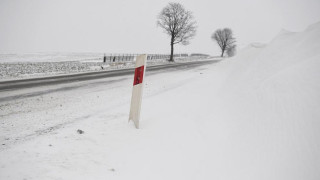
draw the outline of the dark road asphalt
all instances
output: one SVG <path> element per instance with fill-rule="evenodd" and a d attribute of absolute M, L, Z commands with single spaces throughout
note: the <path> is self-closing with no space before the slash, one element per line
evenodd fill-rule
<path fill-rule="evenodd" d="M 126 69 L 106 71 L 93 72 L 77 74 L 60 76 L 48 77 L 29 79 L 9 81 L 0 82 L 0 91 L 8 91 L 26 88 L 30 88 L 39 86 L 52 85 L 72 82 L 79 81 L 84 81 L 88 80 L 104 78 L 134 74 L 134 68 L 129 68 L 131 69 Z M 219 62 L 219 60 L 208 60 L 206 61 L 198 61 L 183 63 L 178 63 L 162 65 L 152 66 L 147 66 L 146 73 L 159 70 L 165 69 L 170 70 L 170 69 L 175 70 L 189 69 L 198 66 Z"/>

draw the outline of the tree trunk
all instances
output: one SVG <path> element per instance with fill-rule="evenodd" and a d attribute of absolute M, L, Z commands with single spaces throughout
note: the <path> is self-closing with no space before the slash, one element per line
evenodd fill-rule
<path fill-rule="evenodd" d="M 223 57 L 224 53 L 226 49 L 226 46 L 223 46 L 222 51 L 221 57 Z"/>
<path fill-rule="evenodd" d="M 173 38 L 172 36 L 171 41 L 170 46 L 171 44 L 171 49 L 170 60 L 168 61 L 173 62 L 174 61 L 173 57 L 174 49 L 174 45 Z"/>

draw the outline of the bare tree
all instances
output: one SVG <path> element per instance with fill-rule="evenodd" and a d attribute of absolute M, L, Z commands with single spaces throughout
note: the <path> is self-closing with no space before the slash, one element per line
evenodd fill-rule
<path fill-rule="evenodd" d="M 229 28 L 224 28 L 223 30 L 219 29 L 214 32 L 211 38 L 218 43 L 218 44 L 221 49 L 222 53 L 221 52 L 221 57 L 223 57 L 225 51 L 228 49 L 233 47 L 236 41 L 234 37 L 233 38 L 233 33 L 231 29 Z"/>
<path fill-rule="evenodd" d="M 184 8 L 181 4 L 177 3 L 170 3 L 165 7 L 164 7 L 158 16 L 157 25 L 164 29 L 164 32 L 168 34 L 171 38 L 170 44 L 171 48 L 171 52 L 170 59 L 169 61 L 173 61 L 174 44 L 181 43 L 185 45 L 189 44 L 189 40 L 194 36 L 195 36 L 196 30 L 196 22 L 195 22 L 191 12 L 184 9 Z"/>

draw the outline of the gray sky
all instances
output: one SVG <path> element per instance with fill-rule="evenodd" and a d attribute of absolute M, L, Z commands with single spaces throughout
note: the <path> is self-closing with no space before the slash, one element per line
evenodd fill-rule
<path fill-rule="evenodd" d="M 154 0 L 50 0 L 0 0 L 0 53 L 50 52 L 95 52 L 118 53 L 170 53 L 169 37 L 156 25 L 156 19 L 159 11 L 171 1 Z M 197 34 L 188 46 L 177 45 L 174 52 L 199 53 L 205 53 L 216 55 L 220 54 L 218 47 L 211 39 L 211 34 L 218 28 L 229 27 L 233 29 L 239 46 L 242 47 L 252 42 L 269 42 L 282 29 L 293 31 L 303 31 L 308 25 L 320 21 L 320 0 L 215 0 L 181 0 L 176 2 L 183 4 L 185 8 L 193 12 L 198 25 Z"/>

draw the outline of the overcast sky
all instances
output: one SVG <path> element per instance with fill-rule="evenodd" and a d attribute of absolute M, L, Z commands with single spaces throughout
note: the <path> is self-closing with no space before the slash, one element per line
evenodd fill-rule
<path fill-rule="evenodd" d="M 95 52 L 118 53 L 170 53 L 169 37 L 156 25 L 157 16 L 163 7 L 170 2 L 178 2 L 193 13 L 198 25 L 197 34 L 188 46 L 177 45 L 175 49 L 176 53 L 205 53 L 217 56 L 220 52 L 216 45 L 210 38 L 215 29 L 227 27 L 233 29 L 239 46 L 242 47 L 252 42 L 269 42 L 282 29 L 293 31 L 302 31 L 309 25 L 320 21 L 320 0 L 193 0 L 168 1 L 158 0 L 42 0 L 0 0 L 0 53 L 50 52 Z"/>

